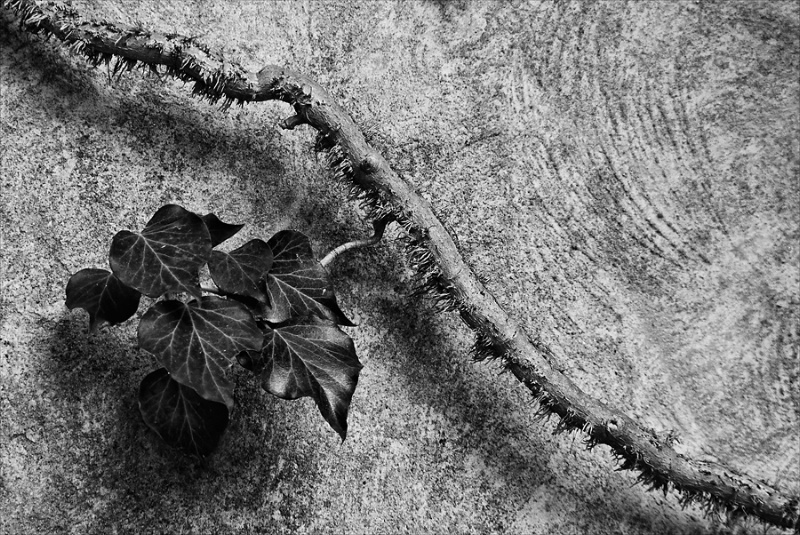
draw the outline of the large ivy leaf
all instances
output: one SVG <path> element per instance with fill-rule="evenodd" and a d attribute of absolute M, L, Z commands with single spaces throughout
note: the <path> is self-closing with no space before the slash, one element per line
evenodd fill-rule
<path fill-rule="evenodd" d="M 139 406 L 143 421 L 167 443 L 196 455 L 205 456 L 214 451 L 228 423 L 229 411 L 225 404 L 204 399 L 193 390 L 174 380 L 166 369 L 160 368 L 146 376 L 141 383 L 139 393 Z"/>
<path fill-rule="evenodd" d="M 208 259 L 211 253 L 212 244 L 208 229 L 200 217 L 176 205 L 166 205 L 157 211 L 140 234 L 127 231 L 118 232 L 113 238 L 110 253 L 110 263 L 113 272 L 122 282 L 150 297 L 158 297 L 167 292 L 187 292 L 199 297 L 198 270 Z"/>
<path fill-rule="evenodd" d="M 266 304 L 267 300 L 263 280 L 272 265 L 273 257 L 271 249 L 267 243 L 259 239 L 254 239 L 229 253 L 213 250 L 209 262 L 209 270 L 212 278 L 219 289 L 226 293 L 247 296 L 258 300 Z"/>
<path fill-rule="evenodd" d="M 257 351 L 262 347 L 263 335 L 250 312 L 240 303 L 206 295 L 200 302 L 194 301 L 187 303 L 172 300 L 157 302 L 143 317 L 138 328 L 138 340 L 141 347 L 154 355 L 162 366 L 166 368 L 176 381 L 195 390 L 204 399 L 224 403 L 231 409 L 233 405 L 233 385 L 227 374 L 239 353 L 249 350 Z"/>
<path fill-rule="evenodd" d="M 354 325 L 344 314 L 337 304 L 332 285 L 329 280 L 327 272 L 314 257 L 309 239 L 301 232 L 286 230 L 277 233 L 267 242 L 273 253 L 273 265 L 267 277 L 266 289 L 271 304 L 266 310 L 265 319 L 273 323 L 279 323 L 295 317 L 311 314 L 315 314 L 331 320 L 341 325 L 350 326 Z"/>
<path fill-rule="evenodd" d="M 261 381 L 263 389 L 278 397 L 289 400 L 309 396 L 313 398 L 326 421 L 345 440 L 347 428 L 346 417 L 362 366 L 356 355 L 353 341 L 335 323 L 312 316 L 306 316 L 269 329 L 264 339 L 264 347 L 262 351 L 264 369 L 261 373 Z"/>
<path fill-rule="evenodd" d="M 139 304 L 141 293 L 125 285 L 111 272 L 101 269 L 88 268 L 79 271 L 70 277 L 66 289 L 66 306 L 71 310 L 77 307 L 83 308 L 89 313 L 90 321 L 90 330 L 94 330 L 105 322 L 112 325 L 124 322 L 135 314 Z"/>
<path fill-rule="evenodd" d="M 209 213 L 201 217 L 206 225 L 210 235 L 212 243 L 212 247 L 215 247 L 237 233 L 245 225 L 235 224 L 230 224 L 222 222 L 215 214 Z"/>

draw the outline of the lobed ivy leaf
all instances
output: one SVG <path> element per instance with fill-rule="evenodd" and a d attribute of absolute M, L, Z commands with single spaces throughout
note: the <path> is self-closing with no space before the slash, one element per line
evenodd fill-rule
<path fill-rule="evenodd" d="M 202 398 L 226 404 L 229 408 L 233 407 L 233 385 L 228 376 L 228 372 L 239 353 L 249 350 L 257 351 L 261 349 L 263 336 L 252 315 L 242 303 L 205 295 L 200 302 L 195 300 L 189 303 L 171 300 L 158 302 L 143 316 L 138 329 L 138 340 L 141 347 L 155 356 L 176 381 L 195 390 Z"/>
<path fill-rule="evenodd" d="M 268 331 L 264 338 L 264 346 L 262 352 L 264 369 L 261 373 L 261 381 L 263 389 L 278 397 L 290 400 L 308 396 L 313 398 L 326 421 L 344 440 L 346 436 L 348 410 L 362 366 L 357 357 L 352 340 L 332 322 L 313 316 L 305 316 L 274 327 L 267 327 Z"/>
<path fill-rule="evenodd" d="M 272 251 L 267 243 L 259 239 L 254 239 L 229 253 L 213 250 L 208 264 L 211 277 L 220 290 L 226 293 L 251 297 L 265 304 L 267 300 L 263 280 L 272 265 L 273 259 Z"/>
<path fill-rule="evenodd" d="M 161 368 L 149 374 L 142 380 L 139 391 L 139 408 L 144 422 L 168 444 L 200 456 L 206 456 L 215 450 L 222 435 L 228 424 L 229 412 L 225 404 L 215 402 L 203 398 L 190 388 L 174 380 L 166 369 Z"/>
<path fill-rule="evenodd" d="M 212 212 L 201 217 L 207 228 L 211 237 L 212 247 L 215 247 L 228 239 L 237 233 L 245 225 L 240 225 L 224 223 Z"/>
<path fill-rule="evenodd" d="M 125 285 L 111 272 L 101 269 L 88 268 L 79 271 L 71 276 L 66 287 L 66 306 L 71 310 L 77 307 L 82 308 L 88 312 L 90 317 L 90 331 L 94 330 L 104 323 L 113 325 L 124 322 L 135 314 L 138 308 L 141 293 Z"/>
<path fill-rule="evenodd" d="M 266 309 L 265 319 L 273 323 L 278 323 L 286 321 L 293 317 L 315 314 L 345 326 L 355 326 L 339 308 L 326 270 L 314 257 L 309 239 L 301 232 L 286 230 L 277 233 L 267 242 L 273 253 L 273 264 L 266 280 L 266 289 L 270 304 Z"/>
<path fill-rule="evenodd" d="M 113 238 L 110 253 L 110 262 L 113 273 L 124 283 L 150 297 L 158 297 L 167 292 L 187 292 L 199 298 L 198 268 L 206 263 L 211 253 L 212 241 L 206 225 L 199 216 L 176 205 L 165 205 L 156 212 L 141 233 L 134 233 L 126 230 L 118 233 Z"/>

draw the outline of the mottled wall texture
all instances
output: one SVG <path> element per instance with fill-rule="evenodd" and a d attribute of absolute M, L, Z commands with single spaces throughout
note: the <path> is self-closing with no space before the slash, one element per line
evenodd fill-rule
<path fill-rule="evenodd" d="M 425 196 L 455 235 L 468 262 L 525 328 L 555 349 L 558 367 L 587 391 L 657 430 L 676 430 L 683 453 L 725 464 L 793 492 L 800 492 L 798 321 L 800 317 L 799 65 L 800 9 L 796 1 L 614 1 L 602 2 L 476 1 L 314 2 L 82 0 L 72 4 L 86 16 L 195 36 L 256 70 L 268 63 L 284 64 L 317 78 L 354 115 L 399 172 Z M 22 36 L 6 14 L 0 21 L 2 214 L 0 400 L 0 532 L 7 534 L 201 533 L 206 534 L 529 534 L 762 533 L 754 523 L 731 526 L 634 484 L 634 474 L 616 472 L 608 448 L 585 452 L 580 435 L 552 435 L 555 423 L 537 421 L 530 395 L 496 365 L 470 362 L 471 334 L 453 314 L 440 314 L 412 292 L 412 280 L 394 228 L 383 245 L 338 260 L 331 270 L 342 308 L 360 324 L 349 331 L 365 366 L 351 407 L 349 437 L 342 444 L 309 400 L 286 402 L 269 397 L 243 375 L 237 377 L 236 411 L 218 452 L 202 464 L 169 449 L 140 421 L 136 400 L 138 382 L 156 363 L 136 346 L 134 321 L 89 335 L 87 315 L 64 307 L 66 280 L 77 269 L 105 266 L 109 240 L 118 229 L 140 229 L 157 208 L 169 202 L 248 225 L 231 246 L 287 228 L 304 231 L 319 253 L 372 230 L 312 152 L 313 134 L 305 128 L 285 132 L 275 125 L 292 110 L 278 102 L 221 110 L 194 98 L 182 83 L 135 71 L 116 80 L 52 43 Z"/>

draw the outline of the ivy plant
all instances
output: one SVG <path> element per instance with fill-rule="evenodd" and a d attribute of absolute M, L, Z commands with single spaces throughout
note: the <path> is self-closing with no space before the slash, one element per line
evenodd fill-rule
<path fill-rule="evenodd" d="M 309 238 L 292 229 L 279 232 L 265 242 L 257 238 L 227 252 L 216 248 L 243 227 L 225 223 L 213 214 L 200 216 L 174 204 L 161 207 L 140 232 L 120 231 L 112 239 L 109 257 L 110 270 L 86 268 L 72 275 L 66 287 L 66 304 L 69 309 L 82 308 L 89 314 L 90 330 L 127 321 L 136 314 L 142 295 L 155 300 L 138 323 L 138 344 L 161 366 L 143 379 L 137 396 L 143 421 L 167 443 L 201 457 L 213 453 L 227 425 L 234 402 L 232 368 L 237 364 L 249 371 L 269 394 L 288 400 L 311 396 L 326 422 L 345 440 L 348 410 L 362 366 L 357 357 L 353 341 L 339 326 L 354 326 L 339 307 L 325 267 L 314 257 Z M 215 286 L 200 284 L 200 274 L 205 265 Z"/>

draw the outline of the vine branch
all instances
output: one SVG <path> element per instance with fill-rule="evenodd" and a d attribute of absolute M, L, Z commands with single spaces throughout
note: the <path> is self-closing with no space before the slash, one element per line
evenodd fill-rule
<path fill-rule="evenodd" d="M 193 39 L 175 34 L 157 34 L 139 26 L 127 27 L 108 22 L 85 21 L 74 10 L 52 2 L 39 3 L 28 0 L 2 0 L 2 6 L 18 14 L 22 30 L 57 37 L 74 51 L 86 55 L 95 65 L 113 62 L 113 73 L 142 66 L 194 83 L 194 94 L 227 107 L 233 103 L 278 100 L 291 104 L 295 113 L 280 125 L 288 130 L 307 123 L 318 132 L 318 149 L 325 152 L 336 177 L 351 186 L 352 197 L 360 200 L 373 220 L 394 219 L 406 230 L 409 259 L 420 276 L 422 288 L 434 297 L 443 309 L 456 311 L 477 335 L 475 350 L 477 358 L 498 358 L 538 399 L 540 414 L 559 417 L 557 431 L 583 430 L 588 448 L 607 444 L 620 462 L 620 468 L 639 471 L 638 479 L 655 490 L 677 490 L 683 504 L 698 502 L 709 512 L 720 511 L 734 516 L 753 515 L 772 525 L 799 530 L 800 500 L 774 487 L 717 464 L 691 460 L 672 449 L 670 437 L 661 437 L 618 410 L 591 397 L 551 365 L 551 349 L 531 340 L 521 327 L 506 313 L 465 262 L 453 240 L 428 203 L 411 188 L 367 141 L 348 113 L 338 105 L 322 87 L 307 76 L 279 66 L 269 65 L 254 74 Z"/>

